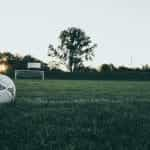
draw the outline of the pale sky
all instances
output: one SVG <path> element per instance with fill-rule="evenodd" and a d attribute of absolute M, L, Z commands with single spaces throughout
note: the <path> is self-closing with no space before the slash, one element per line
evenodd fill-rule
<path fill-rule="evenodd" d="M 69 27 L 78 27 L 82 29 L 92 38 L 93 42 L 95 42 L 99 45 L 95 52 L 96 56 L 93 63 L 97 65 L 104 63 L 112 63 L 116 65 L 129 65 L 131 56 L 132 56 L 133 60 L 133 66 L 139 66 L 142 64 L 150 64 L 150 0 L 0 0 L 0 51 L 10 50 L 13 53 L 22 54 L 30 54 L 41 59 L 41 60 L 48 61 L 47 52 L 48 45 L 51 43 L 55 45 L 57 44 L 58 38 L 60 31 Z"/>

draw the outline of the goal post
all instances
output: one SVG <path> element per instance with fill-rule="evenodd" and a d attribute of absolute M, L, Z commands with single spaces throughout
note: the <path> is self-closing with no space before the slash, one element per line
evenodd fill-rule
<path fill-rule="evenodd" d="M 45 78 L 45 76 L 44 71 L 38 70 L 15 70 L 15 80 L 20 79 L 18 78 L 23 79 L 39 79 L 44 80 Z"/>

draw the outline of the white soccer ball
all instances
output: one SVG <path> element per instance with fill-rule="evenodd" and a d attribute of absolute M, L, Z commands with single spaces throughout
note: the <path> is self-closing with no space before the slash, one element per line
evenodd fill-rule
<path fill-rule="evenodd" d="M 15 85 L 11 79 L 5 75 L 1 75 L 0 73 L 0 103 L 5 103 L 14 102 L 15 100 L 16 93 L 16 89 Z"/>

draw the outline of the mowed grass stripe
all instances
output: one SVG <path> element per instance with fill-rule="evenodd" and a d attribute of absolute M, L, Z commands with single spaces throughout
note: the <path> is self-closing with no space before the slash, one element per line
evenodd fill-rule
<path fill-rule="evenodd" d="M 133 82 L 127 81 L 79 81 L 57 80 L 34 81 L 26 80 L 18 80 L 16 81 L 17 87 L 17 97 L 21 98 L 22 97 L 46 97 L 54 99 L 58 99 L 62 100 L 67 99 L 88 99 L 97 99 L 101 98 L 112 99 L 116 99 L 116 98 L 121 100 L 130 98 L 131 99 L 139 99 L 137 98 L 144 99 L 150 99 L 150 91 L 149 93 L 150 86 L 150 82 L 139 82 L 131 81 Z"/>

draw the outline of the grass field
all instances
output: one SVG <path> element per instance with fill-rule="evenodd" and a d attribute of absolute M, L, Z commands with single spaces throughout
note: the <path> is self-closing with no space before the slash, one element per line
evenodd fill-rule
<path fill-rule="evenodd" d="M 16 104 L 8 104 L 0 105 L 0 150 L 113 150 L 150 150 L 150 82 L 140 82 L 118 81 L 74 81 L 52 80 L 39 81 L 21 80 L 16 81 L 17 93 Z"/>

